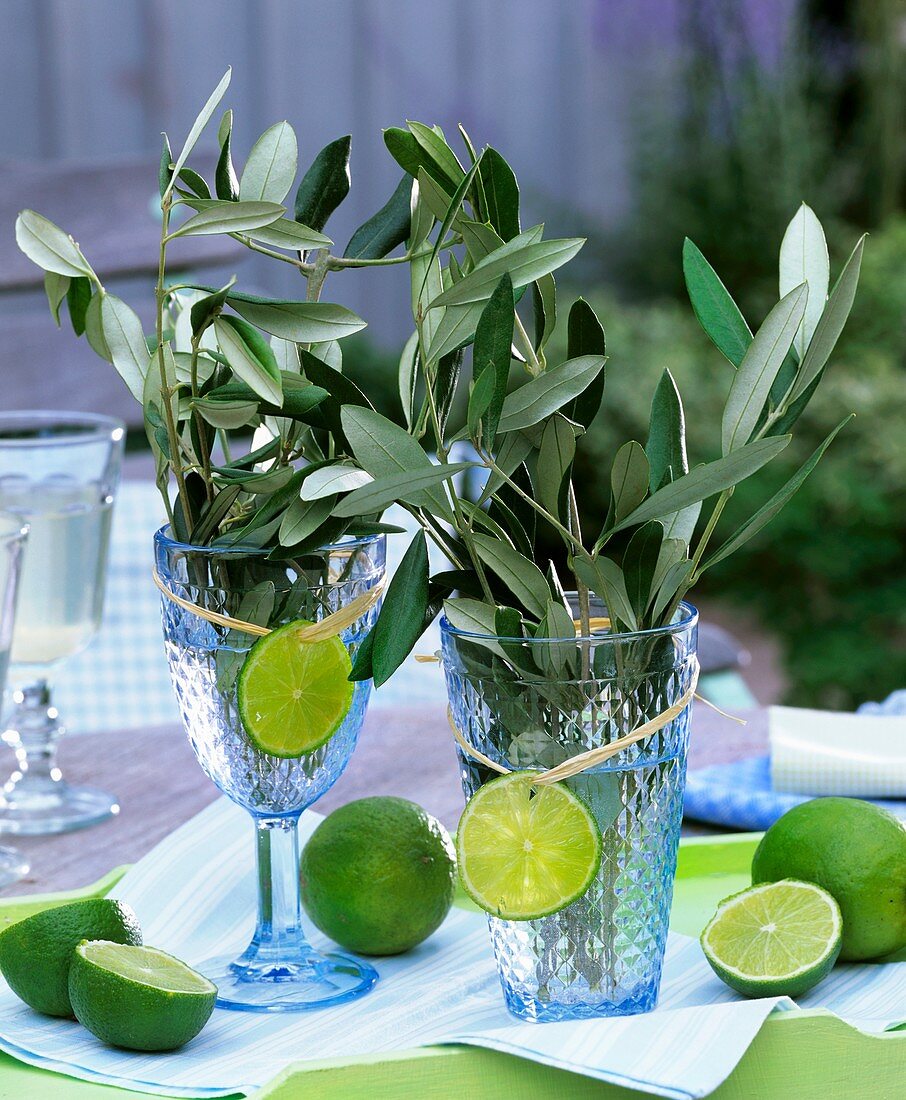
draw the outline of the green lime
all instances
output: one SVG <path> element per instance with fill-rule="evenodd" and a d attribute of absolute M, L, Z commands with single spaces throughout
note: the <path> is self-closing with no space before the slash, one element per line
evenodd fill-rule
<path fill-rule="evenodd" d="M 602 838 L 596 822 L 586 803 L 562 783 L 532 786 L 533 771 L 516 771 L 484 784 L 470 799 L 459 823 L 457 850 L 461 880 L 466 891 L 485 911 L 506 920 L 531 920 L 557 912 L 584 894 L 598 871 L 602 856 Z"/>
<path fill-rule="evenodd" d="M 369 797 L 349 803 L 332 812 L 315 830 L 304 849 L 299 867 L 303 905 L 314 924 L 338 944 L 355 952 L 372 955 L 392 955 L 407 951 L 427 938 L 439 927 L 450 909 L 454 895 L 456 866 L 453 843 L 442 824 L 415 803 L 397 797 Z"/>
<path fill-rule="evenodd" d="M 179 960 L 154 948 L 129 946 L 98 940 L 81 942 L 75 949 L 69 979 L 69 991 L 76 1019 L 100 1040 L 110 1045 L 132 1050 L 163 1051 L 175 1049 L 187 1043 L 201 1031 L 213 1012 L 218 991 L 211 982 Z"/>
<path fill-rule="evenodd" d="M 311 642 L 298 640 L 298 630 L 312 624 L 300 620 L 276 629 L 256 642 L 246 656 L 238 679 L 238 705 L 243 724 L 252 741 L 267 754 L 284 758 L 298 757 L 321 746 L 335 733 L 349 711 L 354 685 L 347 679 L 352 668 L 349 653 L 338 636 Z"/>
<path fill-rule="evenodd" d="M 91 898 L 44 910 L 12 924 L 0 933 L 0 970 L 13 992 L 35 1010 L 53 1016 L 72 1017 L 73 1011 L 68 992 L 68 977 L 74 949 L 79 942 L 87 938 L 102 938 L 122 944 L 141 945 L 142 937 L 135 913 L 129 906 L 113 899 Z"/>
<path fill-rule="evenodd" d="M 701 943 L 705 955 L 715 972 L 727 985 L 747 997 L 798 996 L 815 986 L 830 972 L 840 953 L 843 923 L 839 906 L 828 892 L 813 884 L 786 879 L 781 881 L 752 887 L 724 900 L 702 934 Z"/>
<path fill-rule="evenodd" d="M 838 797 L 823 797 L 801 804 L 787 812 L 767 830 L 753 857 L 752 876 L 754 884 L 792 878 L 816 883 L 832 894 L 842 909 L 844 931 L 841 960 L 856 961 L 881 957 L 906 947 L 906 826 L 889 812 L 867 801 Z"/>

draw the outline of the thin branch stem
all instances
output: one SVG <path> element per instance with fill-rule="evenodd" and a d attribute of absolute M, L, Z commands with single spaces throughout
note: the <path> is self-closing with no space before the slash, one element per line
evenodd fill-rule
<path fill-rule="evenodd" d="M 543 368 L 532 343 L 517 312 L 515 312 L 515 330 L 517 343 L 526 357 L 526 365 L 530 373 L 535 377 L 542 373 Z"/>
<path fill-rule="evenodd" d="M 696 548 L 693 558 L 693 567 L 690 577 L 690 582 L 694 584 L 698 580 L 697 570 L 711 536 L 726 505 L 733 494 L 734 488 L 730 487 L 720 494 L 703 533 Z"/>

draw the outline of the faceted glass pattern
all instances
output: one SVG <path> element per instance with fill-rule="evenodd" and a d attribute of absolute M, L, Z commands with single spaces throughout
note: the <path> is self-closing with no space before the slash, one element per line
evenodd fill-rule
<path fill-rule="evenodd" d="M 599 873 L 584 896 L 560 912 L 539 920 L 515 922 L 488 917 L 505 1003 L 519 1018 L 546 1021 L 639 1013 L 651 1010 L 657 1002 L 670 911 L 682 812 L 691 707 L 687 708 L 663 729 L 598 766 L 565 781 L 590 806 L 602 830 L 603 858 Z M 671 706 L 690 687 L 695 665 L 697 612 L 683 604 L 673 627 L 631 635 L 601 635 L 558 643 L 561 680 L 552 677 L 551 642 L 499 640 L 461 632 L 442 621 L 443 660 L 453 719 L 468 743 L 507 769 L 548 769 L 569 758 L 623 736 Z M 497 774 L 458 749 L 465 798 Z"/>

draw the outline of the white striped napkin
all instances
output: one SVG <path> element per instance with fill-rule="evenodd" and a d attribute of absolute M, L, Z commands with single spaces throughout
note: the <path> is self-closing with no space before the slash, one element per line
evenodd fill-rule
<path fill-rule="evenodd" d="M 0 987 L 0 1048 L 23 1061 L 80 1078 L 162 1095 L 209 1096 L 254 1092 L 288 1064 L 311 1059 L 337 1059 L 437 1043 L 465 1043 L 493 1048 L 658 1095 L 689 1100 L 709 1094 L 730 1074 L 772 1009 L 792 1006 L 790 1001 L 742 1001 L 714 977 L 694 940 L 676 934 L 670 937 L 660 1008 L 647 1016 L 546 1025 L 516 1022 L 503 1006 L 483 916 L 455 909 L 440 930 L 424 945 L 404 957 L 376 960 L 381 979 L 374 991 L 351 1004 L 309 1013 L 269 1016 L 217 1010 L 203 1034 L 178 1053 L 143 1055 L 105 1048 L 76 1023 L 40 1017 L 17 1000 L 5 986 Z M 197 965 L 208 957 L 239 951 L 250 937 L 254 895 L 252 828 L 245 813 L 222 799 L 168 837 L 124 876 L 114 893 L 135 907 L 148 941 Z M 860 1026 L 880 1030 L 903 1018 L 902 963 L 882 966 L 841 968 L 812 995 L 799 1001 L 805 1007 L 825 1006 Z M 312 812 L 303 817 L 302 835 L 309 835 L 320 817 Z M 327 946 L 322 936 L 312 936 L 315 946 Z"/>
<path fill-rule="evenodd" d="M 772 788 L 776 791 L 818 796 L 835 795 L 875 798 L 906 798 L 906 715 L 856 714 L 774 706 L 769 709 L 769 728 Z"/>

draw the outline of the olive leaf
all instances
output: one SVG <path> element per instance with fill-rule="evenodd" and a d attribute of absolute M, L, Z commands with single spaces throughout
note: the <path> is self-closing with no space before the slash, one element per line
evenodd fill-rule
<path fill-rule="evenodd" d="M 779 292 L 782 297 L 804 282 L 808 287 L 808 299 L 801 325 L 793 343 L 801 362 L 824 309 L 829 287 L 829 260 L 826 240 L 821 223 L 808 205 L 802 204 L 787 228 L 781 244 L 779 264 Z"/>
<path fill-rule="evenodd" d="M 384 597 L 383 606 L 374 629 L 372 666 L 375 685 L 379 686 L 387 681 L 406 657 L 424 630 L 424 619 L 429 597 L 429 565 L 427 545 L 424 533 L 419 531 L 414 537 L 392 578 Z"/>
<path fill-rule="evenodd" d="M 265 298 L 232 290 L 228 297 L 228 304 L 247 321 L 270 334 L 299 343 L 318 343 L 341 339 L 365 327 L 365 322 L 345 307 L 323 302 L 308 302 Z M 211 290 L 215 288 L 200 287 L 198 289 Z"/>
<path fill-rule="evenodd" d="M 573 303 L 568 316 L 567 352 L 569 360 L 587 355 L 605 356 L 606 347 L 604 330 L 594 310 L 581 296 Z M 606 375 L 604 370 L 599 374 L 564 412 L 570 419 L 588 428 L 598 412 L 603 396 Z"/>
<path fill-rule="evenodd" d="M 197 116 L 192 125 L 179 155 L 176 159 L 172 170 L 171 181 L 167 188 L 168 192 L 172 187 L 172 181 L 177 178 L 183 166 L 224 95 L 229 85 L 231 78 L 231 68 L 227 68 L 225 73 Z"/>
<path fill-rule="evenodd" d="M 266 225 L 248 230 L 246 234 L 250 239 L 271 247 L 295 252 L 328 247 L 333 243 L 331 239 L 307 226 L 282 216 Z"/>
<path fill-rule="evenodd" d="M 46 270 L 44 277 L 44 285 L 45 293 L 52 316 L 57 326 L 60 327 L 60 307 L 63 301 L 67 296 L 71 281 L 71 277 Z"/>
<path fill-rule="evenodd" d="M 510 166 L 497 150 L 490 146 L 482 152 L 479 179 L 482 187 L 484 212 L 486 218 L 504 241 L 508 240 L 520 233 L 519 210 L 519 187 L 515 176 Z"/>
<path fill-rule="evenodd" d="M 604 600 L 615 631 L 621 622 L 631 630 L 637 629 L 638 623 L 627 592 L 625 579 L 619 566 L 609 558 L 599 556 L 595 557 L 577 556 L 572 563 L 577 577 Z"/>
<path fill-rule="evenodd" d="M 303 482 L 300 491 L 300 499 L 307 501 L 313 501 L 325 497 L 348 492 L 368 484 L 374 480 L 371 475 L 349 462 L 340 462 L 325 466 L 311 473 Z"/>
<path fill-rule="evenodd" d="M 296 192 L 294 203 L 294 219 L 317 231 L 321 231 L 332 213 L 346 197 L 350 189 L 349 158 L 352 138 L 348 135 L 331 142 L 320 151 L 303 177 Z"/>
<path fill-rule="evenodd" d="M 240 232 L 268 225 L 283 216 L 285 207 L 272 202 L 258 201 L 237 201 L 209 200 L 208 204 L 168 235 L 170 240 L 185 236 Z"/>
<path fill-rule="evenodd" d="M 47 271 L 70 277 L 88 276 L 94 278 L 94 273 L 75 241 L 54 223 L 32 210 L 23 210 L 17 217 L 15 225 L 16 242 L 21 251 L 37 265 Z"/>
<path fill-rule="evenodd" d="M 462 178 L 464 171 L 455 154 L 442 136 L 436 130 L 421 123 L 409 120 L 407 127 L 422 151 L 428 159 L 427 163 L 438 166 L 445 180 L 456 183 Z"/>
<path fill-rule="evenodd" d="M 222 117 L 218 132 L 218 141 L 220 145 L 220 152 L 215 172 L 215 192 L 218 198 L 224 200 L 234 200 L 238 198 L 239 192 L 239 185 L 231 159 L 231 145 L 233 116 L 231 110 L 227 110 Z"/>
<path fill-rule="evenodd" d="M 424 490 L 433 487 L 474 466 L 470 461 L 429 466 L 423 469 L 405 471 L 376 477 L 356 488 L 333 508 L 333 514 L 340 517 L 367 515 L 380 511 L 396 501 L 418 504 L 424 500 Z"/>
<path fill-rule="evenodd" d="M 509 545 L 491 536 L 475 533 L 471 537 L 481 561 L 504 582 L 511 593 L 531 613 L 539 617 L 544 614 L 550 593 L 546 579 L 537 566 Z"/>
<path fill-rule="evenodd" d="M 363 259 L 379 259 L 384 257 L 409 238 L 411 225 L 410 204 L 412 181 L 406 175 L 401 180 L 388 202 L 354 232 L 344 252 L 345 257 Z"/>
<path fill-rule="evenodd" d="M 650 468 L 650 488 L 653 493 L 660 487 L 669 471 L 671 480 L 686 473 L 688 469 L 685 434 L 685 419 L 681 396 L 670 371 L 665 369 L 655 391 L 650 410 L 648 438 L 645 449 Z"/>
<path fill-rule="evenodd" d="M 476 400 L 476 410 L 479 403 L 484 406 L 478 415 L 481 425 L 482 442 L 489 449 L 493 444 L 507 392 L 515 318 L 515 307 L 512 282 L 508 274 L 504 273 L 483 309 L 476 328 L 473 352 L 473 377 L 477 386 L 484 378 L 488 398 L 486 404 L 483 396 Z"/>
<path fill-rule="evenodd" d="M 148 349 L 143 334 L 141 322 L 137 315 L 124 301 L 109 293 L 104 295 L 100 303 L 100 317 L 103 336 L 114 366 L 138 402 L 143 400 L 144 379 L 148 364 Z"/>
<path fill-rule="evenodd" d="M 638 507 L 648 494 L 650 479 L 650 470 L 646 453 L 637 441 L 630 441 L 620 447 L 615 457 L 611 471 L 611 489 L 614 502 L 614 513 L 617 524 Z"/>
<path fill-rule="evenodd" d="M 651 520 L 637 529 L 630 540 L 623 557 L 622 568 L 628 600 L 635 614 L 637 623 L 642 620 L 647 609 L 659 560 L 663 542 L 663 527 L 659 521 Z"/>
<path fill-rule="evenodd" d="M 268 128 L 257 140 L 252 148 L 241 175 L 239 185 L 239 202 L 263 201 L 280 204 L 289 192 L 296 174 L 298 150 L 295 132 L 288 122 L 281 121 Z"/>
<path fill-rule="evenodd" d="M 544 424 L 538 456 L 536 480 L 539 500 L 553 516 L 562 518 L 564 513 L 567 479 L 576 451 L 576 436 L 572 424 L 561 414 L 555 414 Z"/>
<path fill-rule="evenodd" d="M 283 403 L 281 375 L 272 349 L 253 326 L 237 317 L 222 315 L 214 319 L 213 326 L 219 346 L 237 377 L 248 384 L 257 395 L 277 406 Z"/>
<path fill-rule="evenodd" d="M 508 432 L 534 425 L 560 409 L 587 388 L 604 367 L 605 360 L 604 356 L 586 355 L 565 362 L 526 383 L 508 395 L 503 403 L 498 431 Z"/>
<path fill-rule="evenodd" d="M 686 237 L 683 247 L 683 268 L 687 290 L 694 312 L 703 329 L 717 347 L 735 367 L 740 364 L 752 339 L 752 334 L 742 314 L 719 277 L 694 243 Z"/>
<path fill-rule="evenodd" d="M 91 281 L 86 277 L 78 277 L 67 280 L 68 284 L 66 295 L 67 306 L 73 331 L 78 336 L 84 335 L 85 330 L 87 309 L 92 297 Z M 46 279 L 51 273 L 44 278 L 46 286 Z"/>

